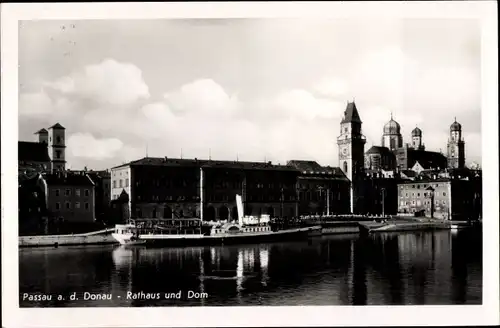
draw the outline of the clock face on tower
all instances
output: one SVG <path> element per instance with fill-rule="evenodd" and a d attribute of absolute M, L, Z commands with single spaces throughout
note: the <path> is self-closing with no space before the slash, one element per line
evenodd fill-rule
<path fill-rule="evenodd" d="M 348 146 L 344 146 L 340 149 L 341 155 L 341 157 L 344 158 L 348 156 L 349 156 L 349 148 Z"/>

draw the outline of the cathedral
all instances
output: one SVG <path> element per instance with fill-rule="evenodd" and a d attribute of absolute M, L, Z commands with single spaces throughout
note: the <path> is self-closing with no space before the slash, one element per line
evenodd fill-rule
<path fill-rule="evenodd" d="M 347 106 L 340 124 L 340 134 L 337 139 L 338 148 L 339 167 L 350 182 L 350 199 L 351 213 L 360 213 L 368 211 L 372 213 L 380 212 L 380 207 L 397 209 L 397 184 L 404 176 L 415 175 L 423 171 L 430 171 L 450 169 L 463 169 L 465 166 L 464 141 L 462 137 L 462 127 L 456 120 L 451 124 L 446 157 L 443 153 L 426 150 L 423 140 L 423 131 L 417 126 L 411 131 L 411 143 L 403 143 L 400 124 L 391 116 L 390 121 L 385 124 L 381 141 L 382 146 L 373 146 L 365 152 L 364 148 L 366 139 L 362 132 L 362 122 L 355 103 L 351 102 Z"/>
<path fill-rule="evenodd" d="M 394 120 L 391 113 L 391 120 L 383 127 L 382 146 L 372 146 L 364 155 L 364 169 L 368 171 L 392 171 L 421 170 L 441 170 L 447 168 L 464 168 L 465 164 L 464 143 L 462 136 L 462 126 L 455 120 L 450 127 L 450 134 L 447 149 L 447 155 L 437 152 L 426 150 L 422 137 L 423 133 L 421 129 L 416 127 L 412 130 L 411 135 L 410 143 L 403 143 L 400 124 Z"/>

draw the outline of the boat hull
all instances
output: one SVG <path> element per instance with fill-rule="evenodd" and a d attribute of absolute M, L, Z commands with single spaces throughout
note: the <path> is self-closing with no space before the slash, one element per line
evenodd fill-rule
<path fill-rule="evenodd" d="M 289 241 L 306 239 L 314 236 L 321 232 L 321 227 L 310 227 L 282 230 L 274 232 L 254 233 L 242 233 L 218 235 L 213 236 L 199 235 L 140 235 L 137 242 L 142 241 L 141 245 L 158 247 L 171 246 L 186 246 L 219 245 L 244 244 L 255 243 L 265 243 L 281 241 Z M 134 245 L 129 242 L 127 243 L 122 236 L 112 236 L 123 245 Z"/>

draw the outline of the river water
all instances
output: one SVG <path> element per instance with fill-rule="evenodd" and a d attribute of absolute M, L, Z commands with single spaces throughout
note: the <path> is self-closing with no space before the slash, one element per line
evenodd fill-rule
<path fill-rule="evenodd" d="M 391 233 L 362 237 L 351 235 L 320 237 L 308 241 L 219 247 L 151 248 L 138 247 L 127 249 L 117 246 L 95 246 L 21 249 L 19 258 L 20 290 L 20 307 L 77 307 L 150 306 L 311 305 L 423 305 L 482 304 L 482 242 L 480 233 L 440 231 L 396 234 Z M 52 295 L 52 300 L 36 300 L 36 297 Z M 103 294 L 112 298 L 102 300 Z"/>

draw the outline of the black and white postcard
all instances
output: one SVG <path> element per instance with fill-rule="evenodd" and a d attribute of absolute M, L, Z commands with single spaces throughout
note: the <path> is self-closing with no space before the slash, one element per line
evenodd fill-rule
<path fill-rule="evenodd" d="M 261 326 L 498 324 L 498 88 L 496 2 L 460 2 L 202 3 L 2 4 L 2 230 L 3 302 L 8 326 Z"/>

